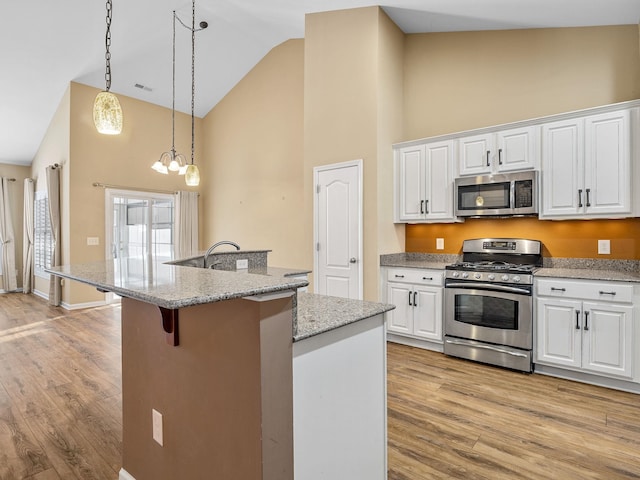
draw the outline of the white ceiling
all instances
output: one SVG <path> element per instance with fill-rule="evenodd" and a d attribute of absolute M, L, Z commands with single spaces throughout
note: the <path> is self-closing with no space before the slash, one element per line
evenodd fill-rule
<path fill-rule="evenodd" d="M 38 148 L 50 121 L 70 81 L 77 82 L 104 89 L 105 0 L 5 0 L 1 6 L 0 35 L 0 162 L 29 165 Z M 196 0 L 196 25 L 203 19 L 210 23 L 208 28 L 196 34 L 196 116 L 203 117 L 270 49 L 286 40 L 304 37 L 304 17 L 306 13 L 370 6 L 371 1 L 361 0 Z M 387 0 L 382 7 L 405 33 L 631 24 L 640 22 L 640 0 Z M 188 24 L 191 19 L 191 0 L 114 0 L 112 31 L 112 92 L 171 108 L 171 65 L 172 9 Z M 190 113 L 190 31 L 177 26 L 177 58 L 176 109 Z M 135 88 L 136 83 L 149 87 L 151 91 Z"/>

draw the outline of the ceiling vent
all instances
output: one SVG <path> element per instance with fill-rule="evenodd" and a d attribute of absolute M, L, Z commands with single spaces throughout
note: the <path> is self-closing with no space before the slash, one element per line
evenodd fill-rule
<path fill-rule="evenodd" d="M 136 83 L 134 86 L 139 89 L 141 89 L 148 92 L 152 92 L 153 91 L 152 88 Z"/>

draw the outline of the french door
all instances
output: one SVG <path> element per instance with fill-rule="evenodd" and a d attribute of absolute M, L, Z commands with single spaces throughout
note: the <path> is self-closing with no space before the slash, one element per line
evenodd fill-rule
<path fill-rule="evenodd" d="M 174 259 L 174 216 L 175 196 L 171 194 L 163 194 L 111 189 L 105 189 L 106 227 L 105 232 L 106 260 L 115 260 L 115 274 L 129 278 L 153 278 L 154 265 Z M 112 296 L 108 301 L 114 301 Z"/>

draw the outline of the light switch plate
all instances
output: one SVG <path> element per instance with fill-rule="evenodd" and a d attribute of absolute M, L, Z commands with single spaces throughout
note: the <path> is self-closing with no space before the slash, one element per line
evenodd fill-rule
<path fill-rule="evenodd" d="M 609 254 L 611 253 L 610 248 L 610 240 L 598 240 L 598 254 Z"/>
<path fill-rule="evenodd" d="M 92 246 L 98 246 L 99 244 L 99 237 L 87 237 L 87 245 Z"/>
<path fill-rule="evenodd" d="M 439 250 L 443 250 L 444 248 L 444 238 L 436 238 L 436 249 Z"/>

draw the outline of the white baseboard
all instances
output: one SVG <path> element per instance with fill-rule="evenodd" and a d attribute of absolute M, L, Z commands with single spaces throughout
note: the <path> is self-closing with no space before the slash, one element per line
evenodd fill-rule
<path fill-rule="evenodd" d="M 107 305 L 107 301 L 97 301 L 93 302 L 90 302 L 73 304 L 69 304 L 63 301 L 60 306 L 66 310 L 70 311 L 103 306 Z M 49 301 L 49 295 L 43 292 L 37 290 L 33 290 L 33 294 L 45 300 Z"/>
<path fill-rule="evenodd" d="M 39 297 L 48 301 L 49 297 L 48 293 L 45 293 L 41 291 L 35 289 L 31 292 L 35 295 Z"/>
<path fill-rule="evenodd" d="M 135 478 L 122 468 L 119 473 L 119 480 L 135 480 Z"/>
<path fill-rule="evenodd" d="M 105 301 L 98 301 L 94 302 L 90 302 L 73 304 L 69 304 L 65 302 L 61 302 L 61 307 L 65 309 L 70 311 L 102 306 L 108 305 Z"/>

